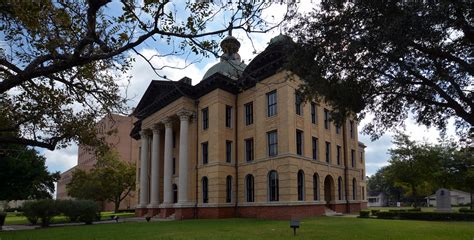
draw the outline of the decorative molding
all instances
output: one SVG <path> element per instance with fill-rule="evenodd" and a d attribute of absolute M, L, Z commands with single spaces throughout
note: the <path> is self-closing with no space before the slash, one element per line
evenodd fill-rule
<path fill-rule="evenodd" d="M 162 119 L 161 124 L 162 122 L 165 126 L 165 128 L 172 128 L 172 121 L 171 117 L 166 117 Z"/>

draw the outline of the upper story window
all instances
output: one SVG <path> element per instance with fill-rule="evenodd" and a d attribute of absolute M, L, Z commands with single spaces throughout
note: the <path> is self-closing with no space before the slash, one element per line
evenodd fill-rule
<path fill-rule="evenodd" d="M 231 128 L 232 126 L 232 106 L 226 105 L 226 109 L 225 122 L 226 127 Z"/>
<path fill-rule="evenodd" d="M 312 137 L 312 156 L 313 160 L 318 160 L 318 139 L 316 137 Z"/>
<path fill-rule="evenodd" d="M 253 161 L 254 159 L 254 142 L 253 138 L 250 138 L 245 140 L 245 158 L 247 162 Z"/>
<path fill-rule="evenodd" d="M 296 130 L 296 151 L 297 155 L 303 155 L 303 132 L 300 130 Z"/>
<path fill-rule="evenodd" d="M 202 126 L 203 130 L 208 129 L 209 125 L 209 111 L 207 107 L 203 109 L 202 110 Z"/>
<path fill-rule="evenodd" d="M 277 113 L 277 94 L 276 90 L 267 93 L 267 116 L 270 117 L 275 116 Z"/>
<path fill-rule="evenodd" d="M 207 164 L 208 162 L 208 142 L 205 142 L 201 144 L 202 150 L 202 162 L 203 164 Z"/>
<path fill-rule="evenodd" d="M 364 153 L 362 152 L 360 152 L 360 162 L 363 163 L 363 157 Z"/>
<path fill-rule="evenodd" d="M 273 131 L 267 132 L 268 151 L 268 156 L 273 157 L 271 156 L 276 156 L 278 153 L 278 140 L 277 131 L 275 130 Z"/>
<path fill-rule="evenodd" d="M 317 108 L 316 103 L 312 102 L 311 105 L 311 120 L 312 124 L 316 124 L 317 122 Z"/>
<path fill-rule="evenodd" d="M 245 104 L 245 125 L 248 125 L 246 126 L 253 124 L 253 102 L 248 102 L 250 103 Z"/>
<path fill-rule="evenodd" d="M 326 146 L 325 157 L 326 162 L 328 163 L 330 162 L 330 158 L 331 154 L 330 153 L 331 149 L 331 145 L 330 142 L 325 142 Z"/>
<path fill-rule="evenodd" d="M 176 148 L 176 133 L 174 130 L 172 133 L 172 142 L 173 148 Z"/>
<path fill-rule="evenodd" d="M 297 115 L 302 115 L 302 99 L 301 95 L 297 92 L 295 92 L 295 110 Z"/>
<path fill-rule="evenodd" d="M 226 141 L 226 161 L 227 163 L 231 163 L 232 161 L 232 141 Z"/>
<path fill-rule="evenodd" d="M 341 163 L 341 146 L 337 145 L 336 157 L 337 161 L 337 165 L 340 165 Z"/>
<path fill-rule="evenodd" d="M 352 149 L 351 152 L 351 165 L 354 169 L 356 165 L 356 157 L 355 150 Z"/>
<path fill-rule="evenodd" d="M 324 125 L 325 129 L 329 129 L 329 110 L 325 109 L 324 110 Z"/>
<path fill-rule="evenodd" d="M 351 120 L 349 123 L 350 124 L 349 128 L 350 126 L 350 137 L 353 138 L 354 138 L 355 128 L 354 123 L 355 122 Z"/>
<path fill-rule="evenodd" d="M 172 164 L 173 162 L 172 167 L 172 174 L 175 175 L 176 173 L 176 158 L 173 158 L 173 160 Z"/>
<path fill-rule="evenodd" d="M 341 127 L 338 125 L 336 125 L 336 134 L 340 134 L 341 130 Z"/>

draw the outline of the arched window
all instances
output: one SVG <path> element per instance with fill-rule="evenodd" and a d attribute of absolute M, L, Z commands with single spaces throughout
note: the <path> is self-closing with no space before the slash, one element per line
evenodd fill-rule
<path fill-rule="evenodd" d="M 203 177 L 202 180 L 202 202 L 204 203 L 208 203 L 208 179 L 207 177 Z"/>
<path fill-rule="evenodd" d="M 254 202 L 254 179 L 253 175 L 249 174 L 245 177 L 245 179 L 246 201 L 249 202 Z"/>
<path fill-rule="evenodd" d="M 355 177 L 353 180 L 352 190 L 352 194 L 353 200 L 356 200 L 356 196 L 357 184 Z"/>
<path fill-rule="evenodd" d="M 226 202 L 229 203 L 232 201 L 232 176 L 227 176 L 226 181 Z"/>
<path fill-rule="evenodd" d="M 298 197 L 298 201 L 304 201 L 304 172 L 301 170 L 299 170 L 297 174 L 297 181 Z"/>
<path fill-rule="evenodd" d="M 317 173 L 314 173 L 313 178 L 313 192 L 314 196 L 313 197 L 314 201 L 319 201 L 320 196 L 319 193 L 319 177 Z"/>
<path fill-rule="evenodd" d="M 268 197 L 269 201 L 279 201 L 279 192 L 278 173 L 274 170 L 273 170 L 269 172 L 268 177 Z"/>
<path fill-rule="evenodd" d="M 338 180 L 338 199 L 341 200 L 343 199 L 343 195 L 342 184 L 342 177 L 339 177 Z"/>
<path fill-rule="evenodd" d="M 173 193 L 173 203 L 177 203 L 178 199 L 178 192 L 177 185 L 175 184 L 172 185 Z"/>

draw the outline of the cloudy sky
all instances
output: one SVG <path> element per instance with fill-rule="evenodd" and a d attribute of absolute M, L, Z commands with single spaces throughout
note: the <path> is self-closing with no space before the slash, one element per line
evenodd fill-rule
<path fill-rule="evenodd" d="M 123 93 L 127 95 L 131 99 L 128 104 L 131 107 L 135 107 L 152 79 L 162 79 L 155 74 L 147 63 L 136 55 L 131 55 L 136 59 L 132 69 L 127 73 L 131 78 L 130 84 L 127 89 L 123 88 Z M 381 167 L 387 164 L 388 156 L 387 151 L 392 145 L 392 133 L 386 133 L 379 140 L 372 142 L 368 136 L 360 134 L 358 139 L 367 145 L 366 152 L 366 166 L 368 175 L 372 175 Z M 247 63 L 257 54 L 263 51 L 271 38 L 285 31 L 278 28 L 271 32 L 264 34 L 251 34 L 251 42 L 244 32 L 235 31 L 233 34 L 241 43 L 241 47 L 239 52 L 243 60 Z M 77 164 L 77 145 L 72 143 L 69 147 L 53 151 L 43 150 L 39 150 L 46 156 L 48 169 L 53 172 L 58 171 L 62 172 L 67 170 Z M 189 77 L 193 80 L 193 84 L 197 84 L 202 78 L 207 69 L 219 61 L 214 57 L 206 58 L 195 64 L 190 65 L 185 70 L 167 68 L 159 72 L 162 75 L 166 75 L 168 80 L 178 80 L 185 76 Z M 436 130 L 416 125 L 411 121 L 407 121 L 404 131 L 416 140 L 423 140 L 435 142 L 439 135 Z M 156 42 L 149 42 L 139 48 L 139 52 L 147 57 L 166 52 L 170 49 L 165 42 L 159 40 Z M 186 60 L 186 56 L 169 56 L 164 58 L 154 59 L 153 63 L 158 66 L 164 65 L 181 67 L 186 65 L 191 61 L 199 58 L 190 59 Z M 277 23 L 285 11 L 285 7 L 281 5 L 277 5 L 266 10 L 263 14 L 268 21 Z M 310 1 L 305 2 L 301 0 L 302 4 L 300 7 L 301 11 L 307 11 L 316 5 Z M 224 15 L 216 19 L 213 27 L 225 26 Z M 452 127 L 448 129 L 448 134 L 454 134 Z M 364 120 L 358 128 L 361 129 L 367 120 Z M 179 9 L 179 6 L 175 5 L 171 7 Z M 108 8 L 114 9 L 113 4 Z"/>

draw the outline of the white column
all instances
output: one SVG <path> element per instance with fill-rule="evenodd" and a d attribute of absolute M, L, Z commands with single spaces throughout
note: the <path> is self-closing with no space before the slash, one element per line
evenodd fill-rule
<path fill-rule="evenodd" d="M 141 132 L 140 130 L 141 142 L 141 146 L 140 167 L 141 165 L 140 174 L 140 199 L 138 208 L 144 208 L 148 205 L 149 187 L 148 189 L 149 184 L 148 179 L 148 152 L 149 140 L 148 131 L 146 130 L 142 130 Z"/>
<path fill-rule="evenodd" d="M 192 112 L 185 110 L 180 110 L 177 114 L 180 118 L 180 131 L 179 154 L 179 175 L 178 198 L 178 204 L 184 204 L 188 203 L 188 141 L 189 129 L 188 131 L 189 124 L 189 120 L 192 114 Z"/>
<path fill-rule="evenodd" d="M 172 169 L 173 165 L 172 161 L 173 161 L 172 157 L 173 145 L 172 122 L 170 118 L 166 118 L 162 121 L 165 126 L 165 134 L 164 157 L 164 194 L 164 199 L 163 204 L 167 207 L 166 205 L 169 205 L 173 203 L 172 180 Z"/>
<path fill-rule="evenodd" d="M 159 181 L 160 179 L 159 170 L 160 154 L 159 156 L 160 148 L 160 131 L 158 127 L 158 125 L 155 125 L 152 130 L 153 131 L 151 159 L 151 191 L 149 208 L 157 208 L 159 205 L 159 188 L 160 190 Z"/>

